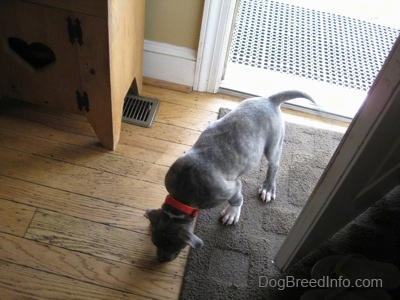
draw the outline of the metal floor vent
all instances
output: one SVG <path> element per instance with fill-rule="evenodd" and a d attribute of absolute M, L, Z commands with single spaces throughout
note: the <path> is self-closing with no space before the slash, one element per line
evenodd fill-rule
<path fill-rule="evenodd" d="M 394 28 L 384 26 L 339 15 L 310 9 L 270 0 L 241 0 L 239 7 L 230 50 L 229 61 L 236 63 L 288 74 L 364 91 L 368 90 L 382 66 L 400 31 Z"/>
<path fill-rule="evenodd" d="M 128 94 L 125 98 L 123 109 L 123 117 L 122 119 L 124 122 L 145 127 L 151 127 L 155 117 L 159 104 L 159 100 L 138 96 Z"/>

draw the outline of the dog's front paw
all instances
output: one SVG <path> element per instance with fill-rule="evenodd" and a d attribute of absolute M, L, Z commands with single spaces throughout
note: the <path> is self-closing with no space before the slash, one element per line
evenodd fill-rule
<path fill-rule="evenodd" d="M 274 190 L 273 189 L 267 190 L 267 188 L 261 187 L 259 190 L 259 192 L 260 196 L 263 201 L 264 202 L 268 202 L 272 200 L 275 200 L 276 196 L 276 194 Z"/>
<path fill-rule="evenodd" d="M 241 211 L 241 206 L 231 206 L 229 203 L 221 213 L 221 220 L 223 224 L 228 225 L 236 225 L 238 222 L 240 217 Z"/>

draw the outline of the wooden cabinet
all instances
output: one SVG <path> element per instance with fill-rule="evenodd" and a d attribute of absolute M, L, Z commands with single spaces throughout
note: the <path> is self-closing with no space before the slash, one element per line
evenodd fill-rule
<path fill-rule="evenodd" d="M 14 98 L 80 114 L 85 114 L 103 146 L 109 149 L 115 149 L 119 139 L 124 98 L 131 86 L 136 93 L 141 91 L 144 32 L 144 0 L 12 0 L 0 0 L 0 96 L 10 98 Z"/>

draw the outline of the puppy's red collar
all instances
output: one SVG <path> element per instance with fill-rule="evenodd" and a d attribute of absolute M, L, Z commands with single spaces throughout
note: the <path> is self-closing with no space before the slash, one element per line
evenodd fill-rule
<path fill-rule="evenodd" d="M 165 203 L 177 209 L 182 212 L 194 217 L 198 216 L 199 212 L 199 209 L 191 207 L 180 202 L 176 200 L 169 195 L 168 195 L 165 200 Z"/>

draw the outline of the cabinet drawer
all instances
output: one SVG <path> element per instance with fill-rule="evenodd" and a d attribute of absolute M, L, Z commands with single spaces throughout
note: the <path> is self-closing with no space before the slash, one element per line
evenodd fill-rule
<path fill-rule="evenodd" d="M 106 0 L 51 0 L 25 0 L 25 2 L 35 3 L 56 8 L 92 15 L 104 18 L 107 18 L 108 1 Z"/>

